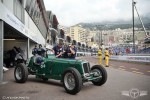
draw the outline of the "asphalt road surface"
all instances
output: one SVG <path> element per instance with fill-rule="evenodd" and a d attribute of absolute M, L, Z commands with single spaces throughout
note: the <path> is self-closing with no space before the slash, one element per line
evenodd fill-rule
<path fill-rule="evenodd" d="M 102 86 L 94 86 L 91 82 L 85 83 L 84 84 L 80 92 L 79 93 L 75 95 L 71 95 L 66 93 L 64 88 L 60 82 L 59 81 L 51 80 L 51 79 L 46 82 L 43 81 L 39 79 L 35 79 L 35 77 L 33 76 L 29 76 L 29 78 L 27 82 L 23 84 L 16 83 L 14 79 L 13 73 L 14 69 L 12 68 L 4 74 L 4 82 L 0 84 L 0 100 L 150 100 L 150 76 L 143 74 L 135 73 L 131 71 L 122 70 L 118 69 L 120 65 L 116 65 L 119 64 L 114 62 L 114 66 L 106 68 L 108 75 L 108 79 L 106 83 Z M 86 59 L 90 60 L 91 65 L 97 64 L 95 63 L 96 59 L 94 58 L 83 57 L 79 59 Z M 126 68 L 122 61 L 119 63 Z"/>

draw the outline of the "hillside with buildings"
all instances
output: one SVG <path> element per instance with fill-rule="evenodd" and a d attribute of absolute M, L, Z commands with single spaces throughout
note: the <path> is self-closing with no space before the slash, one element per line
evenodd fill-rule
<path fill-rule="evenodd" d="M 113 22 L 91 23 L 80 23 L 76 25 L 70 27 L 67 35 L 69 35 L 72 39 L 82 43 L 90 46 L 94 46 L 98 47 L 103 45 L 108 46 L 115 46 L 121 44 L 125 44 L 132 45 L 133 38 L 132 21 L 122 21 L 122 24 L 119 20 L 118 22 Z M 146 36 L 144 32 L 143 28 L 140 22 L 136 19 L 135 24 L 135 41 L 136 45 L 139 45 L 142 49 L 143 45 L 143 42 Z M 149 18 L 144 18 L 143 22 L 145 23 L 144 25 L 146 29 L 148 36 L 150 33 L 150 22 Z"/>

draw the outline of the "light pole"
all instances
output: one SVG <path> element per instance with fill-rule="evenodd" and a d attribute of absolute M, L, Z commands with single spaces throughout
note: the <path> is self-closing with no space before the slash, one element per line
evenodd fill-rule
<path fill-rule="evenodd" d="M 133 24 L 133 53 L 135 53 L 135 38 L 134 25 L 134 5 L 137 3 L 133 1 L 135 0 L 132 0 L 132 12 Z"/>
<path fill-rule="evenodd" d="M 102 30 L 101 32 L 101 47 L 102 45 Z"/>
<path fill-rule="evenodd" d="M 99 34 L 98 43 L 99 49 L 100 47 L 100 31 Z"/>

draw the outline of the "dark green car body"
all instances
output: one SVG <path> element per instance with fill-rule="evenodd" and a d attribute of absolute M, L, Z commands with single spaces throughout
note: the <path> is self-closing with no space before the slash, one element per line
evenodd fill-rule
<path fill-rule="evenodd" d="M 30 68 L 28 69 L 35 72 L 36 77 L 41 76 L 42 76 L 49 79 L 49 78 L 58 80 L 62 80 L 63 79 L 62 74 L 63 76 L 64 71 L 70 67 L 72 67 L 78 70 L 81 75 L 85 81 L 87 80 L 91 80 L 96 78 L 92 77 L 92 75 L 87 78 L 85 78 L 85 73 L 90 73 L 90 65 L 88 61 L 82 60 L 71 59 L 63 58 L 57 58 L 53 55 L 48 55 L 47 57 L 43 58 L 44 62 L 44 64 L 40 65 L 35 65 L 34 62 L 34 57 L 31 57 L 28 64 L 27 63 L 27 67 Z"/>
<path fill-rule="evenodd" d="M 38 56 L 34 56 L 27 60 L 26 64 L 22 63 L 20 63 L 15 67 L 14 74 L 15 79 L 17 83 L 24 83 L 27 81 L 28 77 L 28 75 L 35 75 L 37 79 L 38 78 L 42 79 L 45 81 L 49 80 L 47 79 L 52 79 L 59 80 L 62 82 L 64 87 L 67 92 L 71 94 L 75 94 L 79 92 L 80 91 L 82 87 L 84 82 L 91 81 L 94 85 L 99 86 L 103 85 L 106 82 L 107 78 L 107 73 L 105 69 L 105 68 L 100 65 L 95 65 L 91 67 L 90 66 L 89 62 L 85 60 L 70 59 L 64 58 L 57 58 L 52 54 L 50 54 L 45 57 Z M 40 64 L 36 62 L 38 58 L 40 58 L 42 59 Z"/>

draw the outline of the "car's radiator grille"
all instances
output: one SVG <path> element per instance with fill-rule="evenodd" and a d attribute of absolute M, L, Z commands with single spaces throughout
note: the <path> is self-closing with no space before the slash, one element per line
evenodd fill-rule
<path fill-rule="evenodd" d="M 91 72 L 90 71 L 90 68 L 89 63 L 83 63 L 84 72 L 87 73 Z"/>

